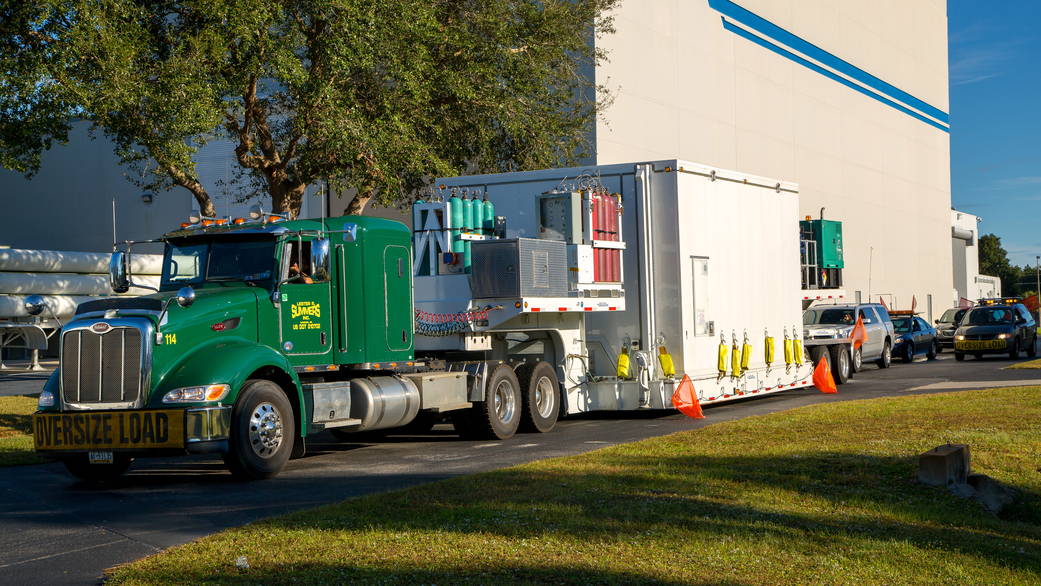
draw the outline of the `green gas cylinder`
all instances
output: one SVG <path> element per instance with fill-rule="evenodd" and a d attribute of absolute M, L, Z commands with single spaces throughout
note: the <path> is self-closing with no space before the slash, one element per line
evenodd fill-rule
<path fill-rule="evenodd" d="M 451 230 L 450 228 L 451 251 L 458 254 L 462 254 L 464 250 L 464 246 L 461 237 L 461 233 L 464 222 L 464 213 L 463 202 L 454 191 L 448 201 L 448 208 Z"/>
<path fill-rule="evenodd" d="M 489 238 L 494 235 L 495 227 L 495 211 L 494 204 L 487 199 L 487 194 L 485 194 L 482 206 L 484 208 L 483 219 L 483 233 Z"/>

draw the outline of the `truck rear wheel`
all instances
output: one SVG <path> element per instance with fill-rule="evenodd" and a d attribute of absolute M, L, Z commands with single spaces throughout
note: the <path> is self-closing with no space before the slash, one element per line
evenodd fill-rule
<path fill-rule="evenodd" d="M 518 367 L 515 372 L 519 381 L 523 407 L 520 429 L 526 432 L 549 432 L 554 428 L 559 416 L 559 383 L 553 367 L 545 361 L 541 361 L 533 365 L 526 363 Z"/>
<path fill-rule="evenodd" d="M 851 376 L 851 360 L 844 346 L 837 345 L 829 347 L 829 353 L 831 362 L 830 364 L 832 375 L 834 380 L 837 385 L 845 384 Z"/>
<path fill-rule="evenodd" d="M 73 476 L 90 483 L 105 483 L 114 481 L 127 471 L 134 458 L 123 454 L 113 454 L 113 462 L 109 464 L 91 464 L 86 453 L 72 455 L 63 458 L 63 463 L 67 469 Z"/>
<path fill-rule="evenodd" d="M 493 369 L 488 378 L 483 401 L 477 402 L 468 410 L 453 413 L 453 426 L 465 439 L 508 439 L 516 433 L 521 420 L 522 402 L 519 382 L 513 368 L 507 365 L 499 365 Z"/>
<path fill-rule="evenodd" d="M 234 476 L 251 480 L 269 478 L 278 474 L 284 467 L 292 452 L 296 433 L 292 407 L 282 389 L 275 382 L 259 379 L 253 379 L 246 382 L 233 409 L 228 453 L 224 454 L 224 460 Z"/>

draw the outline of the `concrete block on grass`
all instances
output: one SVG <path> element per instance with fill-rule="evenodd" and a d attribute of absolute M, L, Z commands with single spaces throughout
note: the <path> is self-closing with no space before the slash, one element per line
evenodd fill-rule
<path fill-rule="evenodd" d="M 924 484 L 944 487 L 966 483 L 970 469 L 970 454 L 968 445 L 958 444 L 948 444 L 931 449 L 919 456 L 918 481 Z"/>

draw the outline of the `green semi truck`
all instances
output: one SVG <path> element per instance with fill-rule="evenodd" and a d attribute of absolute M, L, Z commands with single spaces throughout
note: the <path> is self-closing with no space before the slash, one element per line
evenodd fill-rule
<path fill-rule="evenodd" d="M 151 242 L 164 244 L 163 272 L 157 293 L 139 297 L 109 297 L 81 304 L 60 337 L 60 366 L 45 384 L 34 419 L 35 449 L 62 460 L 73 475 L 90 480 L 107 480 L 122 474 L 135 457 L 192 453 L 219 453 L 235 475 L 256 480 L 276 475 L 291 457 L 302 456 L 309 435 L 331 428 L 341 438 L 351 433 L 407 426 L 429 428 L 438 418 L 453 414 L 456 426 L 472 437 L 506 438 L 531 418 L 522 412 L 529 407 L 514 368 L 495 361 L 480 361 L 489 396 L 471 396 L 474 377 L 462 366 L 452 371 L 444 361 L 417 363 L 414 356 L 414 323 L 411 233 L 402 223 L 377 218 L 353 217 L 292 221 L 266 214 L 256 220 L 198 220 Z M 112 255 L 110 270 L 113 290 L 124 291 L 134 284 L 129 273 L 131 248 L 139 242 L 125 242 Z M 555 411 L 539 421 L 538 431 L 548 431 L 556 421 Z M 37 301 L 32 310 L 38 313 L 44 308 Z"/>

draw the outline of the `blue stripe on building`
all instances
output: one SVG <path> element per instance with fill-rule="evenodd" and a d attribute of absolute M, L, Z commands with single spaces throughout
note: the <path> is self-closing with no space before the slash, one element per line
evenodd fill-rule
<path fill-rule="evenodd" d="M 724 15 L 723 22 L 724 28 L 844 85 L 949 133 L 948 127 L 935 121 L 949 124 L 949 115 L 933 106 L 851 64 L 736 4 L 730 0 L 708 0 L 709 6 Z M 747 29 L 753 30 L 768 39 L 781 43 L 858 82 L 864 86 L 851 82 L 847 79 L 751 32 Z M 900 101 L 931 117 L 925 116 L 899 103 Z M 746 29 L 731 23 L 727 17 L 744 25 Z"/>

